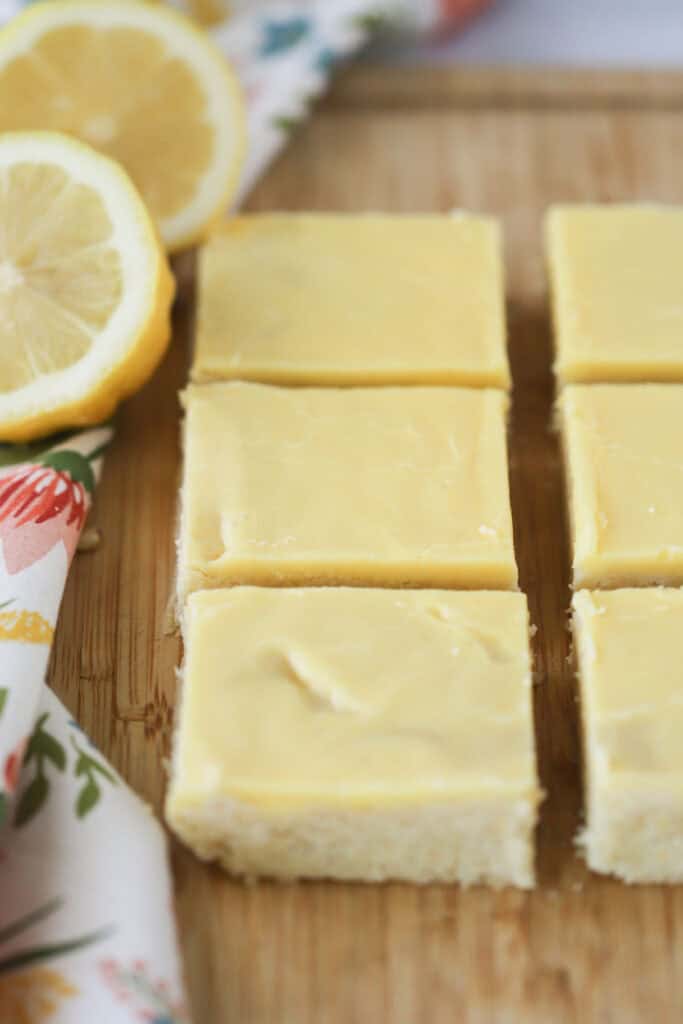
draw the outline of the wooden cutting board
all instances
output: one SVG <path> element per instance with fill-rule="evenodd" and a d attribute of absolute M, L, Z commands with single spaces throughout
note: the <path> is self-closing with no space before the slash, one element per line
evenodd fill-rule
<path fill-rule="evenodd" d="M 547 792 L 538 839 L 538 888 L 532 893 L 428 887 L 314 884 L 242 886 L 172 844 L 178 918 L 196 1024 L 480 1024 L 529 1024 L 667 1022 L 683 1020 L 683 888 L 627 886 L 587 873 L 572 844 L 580 821 L 580 764 L 574 682 L 567 658 L 566 610 L 569 598 L 561 474 L 556 440 L 549 430 L 552 396 L 550 332 L 542 264 L 540 216 L 551 201 L 652 199 L 683 203 L 683 74 L 413 71 L 366 68 L 351 72 L 321 106 L 253 196 L 250 209 L 445 211 L 457 206 L 501 216 L 506 232 L 510 343 L 515 385 L 511 443 L 511 474 L 517 553 L 537 632 L 535 710 L 542 782 Z M 55 689 L 132 786 L 160 809 L 171 737 L 180 641 L 165 634 L 166 609 L 172 585 L 174 521 L 179 457 L 177 391 L 184 383 L 193 314 L 193 260 L 184 260 L 173 347 L 153 382 L 120 413 L 115 445 L 107 460 L 94 518 L 103 535 L 98 551 L 78 556 L 69 581 L 49 678 Z"/>

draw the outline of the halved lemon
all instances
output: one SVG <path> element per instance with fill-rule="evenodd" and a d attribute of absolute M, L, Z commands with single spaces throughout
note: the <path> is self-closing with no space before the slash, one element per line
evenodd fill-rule
<path fill-rule="evenodd" d="M 65 427 L 95 423 L 107 418 L 121 399 L 141 386 L 159 362 L 170 337 L 169 313 L 175 287 L 165 254 L 147 209 L 126 172 L 113 161 L 72 138 L 54 133 L 9 133 L 0 137 L 0 441 L 26 441 Z"/>
<path fill-rule="evenodd" d="M 173 252 L 203 239 L 223 213 L 235 191 L 245 148 L 244 112 L 239 87 L 225 59 L 204 31 L 183 15 L 165 7 L 126 0 L 113 3 L 96 0 L 53 0 L 33 5 L 0 32 L 0 131 L 53 130 L 72 134 L 122 163 L 136 184 L 156 220 L 165 245 Z"/>

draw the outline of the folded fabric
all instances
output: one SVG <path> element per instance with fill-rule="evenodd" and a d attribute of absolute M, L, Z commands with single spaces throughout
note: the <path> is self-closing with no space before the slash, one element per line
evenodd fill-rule
<path fill-rule="evenodd" d="M 9 1024 L 50 1020 L 120 1022 L 122 999 L 141 1019 L 178 1022 L 188 1019 L 184 1010 L 180 964 L 171 914 L 172 893 L 164 833 L 147 808 L 97 752 L 58 699 L 43 682 L 68 569 L 84 525 L 112 430 L 103 428 L 53 440 L 46 446 L 0 446 L 0 893 L 0 1021 Z"/>

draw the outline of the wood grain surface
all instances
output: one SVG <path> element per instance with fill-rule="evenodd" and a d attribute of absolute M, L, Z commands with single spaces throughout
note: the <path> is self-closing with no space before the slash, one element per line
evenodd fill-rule
<path fill-rule="evenodd" d="M 511 439 L 511 475 L 517 554 L 537 633 L 535 711 L 542 781 L 547 792 L 538 839 L 538 888 L 532 893 L 428 887 L 311 884 L 242 886 L 172 844 L 179 926 L 196 1024 L 485 1024 L 671 1023 L 683 1019 L 683 889 L 632 886 L 588 874 L 572 843 L 580 821 L 580 765 L 574 683 L 567 657 L 566 611 L 569 599 L 561 475 L 556 441 L 549 430 L 552 391 L 549 326 L 540 241 L 541 212 L 553 201 L 653 199 L 683 203 L 683 75 L 416 72 L 364 69 L 348 75 L 319 109 L 252 197 L 249 208 L 415 211 L 465 208 L 499 215 L 506 232 L 510 343 L 515 385 Z M 182 281 L 173 348 L 152 383 L 120 412 L 115 447 L 108 458 L 94 516 L 103 533 L 98 551 L 78 556 L 67 589 L 50 674 L 51 684 L 134 788 L 160 809 L 171 736 L 180 642 L 163 629 L 173 574 L 173 539 L 178 466 L 178 391 L 185 379 L 193 312 L 193 260 L 177 265 Z"/>

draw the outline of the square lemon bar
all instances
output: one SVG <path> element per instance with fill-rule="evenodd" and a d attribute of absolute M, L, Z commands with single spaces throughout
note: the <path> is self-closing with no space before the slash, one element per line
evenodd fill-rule
<path fill-rule="evenodd" d="M 527 887 L 533 884 L 533 833 L 540 796 L 535 764 L 527 606 L 520 593 L 367 590 L 350 588 L 278 589 L 239 587 L 193 594 L 188 602 L 184 678 L 166 814 L 171 827 L 203 858 L 216 860 L 233 873 L 287 878 L 328 877 L 337 879 L 483 882 Z"/>
<path fill-rule="evenodd" d="M 654 382 L 683 381 L 683 208 L 650 205 L 570 206 L 551 209 L 547 219 L 547 257 L 552 291 L 556 350 L 556 371 L 561 382 Z"/>
<path fill-rule="evenodd" d="M 181 602 L 188 591 L 237 584 L 283 585 L 326 584 L 515 588 L 517 583 L 506 460 L 505 394 L 500 391 L 441 388 L 288 389 L 235 382 L 193 386 L 186 392 L 185 459 L 179 550 L 179 594 Z"/>
<path fill-rule="evenodd" d="M 470 215 L 424 216 L 280 214 L 237 217 L 212 238 L 200 254 L 198 321 L 192 380 L 239 379 L 284 384 L 446 384 L 507 387 L 510 381 L 506 351 L 503 279 L 500 230 L 494 219 Z"/>
<path fill-rule="evenodd" d="M 683 584 L 683 385 L 650 385 L 575 385 L 565 388 L 558 402 L 565 456 L 573 552 L 574 587 L 581 588 L 637 586 L 655 583 Z"/>
<path fill-rule="evenodd" d="M 614 874 L 629 882 L 683 882 L 683 659 L 680 652 L 683 633 L 683 592 L 676 589 L 641 589 L 604 592 L 578 592 L 573 599 L 573 623 L 578 660 L 583 726 L 587 826 L 581 840 L 591 869 Z"/>

